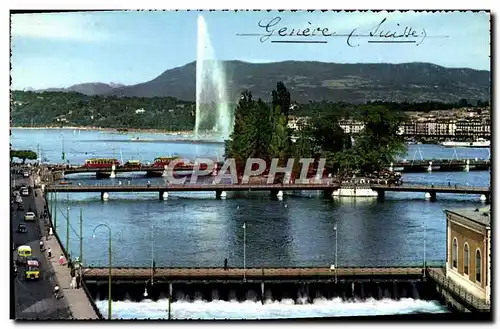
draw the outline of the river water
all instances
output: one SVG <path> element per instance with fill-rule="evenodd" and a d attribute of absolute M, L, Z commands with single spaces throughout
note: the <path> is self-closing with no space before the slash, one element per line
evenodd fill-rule
<path fill-rule="evenodd" d="M 220 301 L 206 302 L 202 301 L 188 302 L 174 302 L 171 306 L 171 313 L 172 319 L 271 319 L 354 316 L 386 315 L 420 313 L 443 313 L 447 310 L 436 301 L 415 300 L 410 298 L 397 300 L 388 299 L 376 300 L 371 298 L 363 301 L 344 301 L 340 298 L 329 300 L 323 298 L 314 300 L 313 304 L 296 305 L 292 299 L 288 300 L 268 302 L 263 305 L 259 302 L 249 301 L 242 302 L 230 301 Z M 168 299 L 156 301 L 146 300 L 140 303 L 126 301 L 114 302 L 112 308 L 114 318 L 123 319 L 166 319 L 168 315 Z M 102 314 L 107 315 L 107 301 L 98 301 L 97 304 Z"/>
<path fill-rule="evenodd" d="M 268 193 L 228 193 L 227 200 L 216 200 L 214 192 L 186 193 L 170 193 L 168 200 L 160 201 L 157 193 L 111 193 L 109 201 L 101 201 L 98 193 L 57 195 L 57 228 L 62 241 L 66 244 L 66 213 L 69 206 L 70 224 L 69 249 L 71 254 L 79 256 L 79 213 L 83 212 L 83 257 L 85 264 L 93 266 L 107 266 L 107 232 L 101 228 L 92 239 L 93 228 L 100 223 L 107 223 L 112 229 L 113 266 L 150 266 L 153 256 L 158 267 L 165 266 L 191 267 L 202 266 L 222 266 L 226 257 L 230 266 L 242 267 L 244 238 L 246 241 L 246 263 L 248 267 L 290 266 L 328 266 L 334 262 L 337 244 L 337 266 L 388 266 L 421 265 L 425 259 L 430 264 L 442 264 L 445 259 L 445 232 L 446 226 L 444 208 L 478 207 L 483 204 L 476 195 L 438 195 L 436 202 L 427 201 L 422 193 L 387 193 L 383 203 L 375 198 L 356 198 L 324 199 L 320 193 L 312 192 L 285 196 L 281 201 L 271 200 Z M 156 134 L 120 134 L 102 131 L 53 129 L 12 129 L 11 143 L 14 149 L 39 149 L 50 163 L 61 162 L 62 149 L 71 164 L 82 164 L 88 157 L 115 157 L 122 160 L 137 159 L 151 163 L 155 157 L 176 154 L 190 158 L 223 156 L 223 144 L 164 142 L 133 142 L 129 139 L 137 135 L 142 139 L 176 139 L 180 138 Z M 437 307 L 433 302 L 415 301 L 368 301 L 351 304 L 334 300 L 299 306 L 305 316 L 319 316 L 325 312 L 333 316 L 347 312 L 370 315 L 373 309 L 388 309 L 390 313 L 433 312 Z M 206 303 L 205 308 L 197 304 L 186 306 L 179 302 L 178 317 L 183 317 L 182 312 L 192 312 L 194 317 L 249 317 L 280 317 L 282 313 L 293 314 L 284 305 L 243 306 L 233 301 L 230 306 L 220 302 Z M 404 182 L 487 186 L 491 179 L 488 171 L 468 172 L 403 174 Z M 433 145 L 410 145 L 406 159 L 469 158 L 489 158 L 489 150 L 464 148 L 451 149 Z M 66 179 L 85 184 L 116 184 L 129 181 L 133 184 L 145 184 L 148 179 L 154 184 L 164 184 L 163 178 L 145 178 L 142 174 L 119 173 L 115 179 L 96 180 L 93 174 L 70 175 Z M 146 301 L 136 308 L 127 302 L 119 302 L 114 311 L 129 317 L 149 307 Z M 148 314 L 155 318 L 155 307 L 165 310 L 164 305 L 154 304 Z M 238 309 L 253 309 L 253 316 Z"/>

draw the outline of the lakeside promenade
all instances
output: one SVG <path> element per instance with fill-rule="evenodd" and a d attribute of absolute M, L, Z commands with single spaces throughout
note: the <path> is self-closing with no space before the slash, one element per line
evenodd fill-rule
<path fill-rule="evenodd" d="M 66 254 L 55 235 L 49 236 L 48 228 L 51 223 L 42 216 L 45 206 L 45 200 L 43 196 L 43 191 L 39 188 L 35 188 L 34 183 L 36 177 L 34 173 L 27 183 L 32 188 L 29 196 L 23 197 L 24 211 L 16 210 L 15 220 L 13 224 L 14 246 L 27 244 L 32 248 L 33 254 L 41 263 L 41 279 L 34 282 L 27 282 L 22 279 L 22 271 L 18 271 L 16 279 L 17 284 L 14 296 L 17 307 L 15 319 L 99 319 L 99 315 L 94 308 L 83 288 L 75 289 L 70 287 L 71 282 L 70 269 L 67 264 L 59 265 L 59 255 Z M 37 218 L 35 225 L 28 224 L 28 232 L 26 236 L 14 231 L 19 223 L 24 222 L 23 218 L 26 210 L 31 210 L 36 214 Z M 59 286 L 62 298 L 56 298 L 54 291 L 55 285 Z M 44 251 L 40 250 L 39 243 L 41 239 L 44 244 Z M 52 257 L 48 257 L 47 248 L 51 249 Z"/>

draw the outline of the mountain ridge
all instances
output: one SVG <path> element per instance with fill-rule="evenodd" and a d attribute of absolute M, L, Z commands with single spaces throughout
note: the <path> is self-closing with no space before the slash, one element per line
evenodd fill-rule
<path fill-rule="evenodd" d="M 417 62 L 393 64 L 389 63 L 332 63 L 313 61 L 288 61 L 265 63 L 251 63 L 237 60 L 223 61 L 226 73 L 228 101 L 236 102 L 242 90 L 249 89 L 255 98 L 270 99 L 270 91 L 274 89 L 278 81 L 283 81 L 289 90 L 294 101 L 301 103 L 312 101 L 340 101 L 352 103 L 364 103 L 368 101 L 419 102 L 426 101 L 455 102 L 461 99 L 480 100 L 490 100 L 491 71 L 466 68 L 449 68 L 431 63 Z M 194 101 L 196 92 L 196 62 L 191 62 L 184 65 L 166 70 L 151 80 L 133 85 L 103 88 L 94 94 L 107 96 L 130 97 L 173 97 L 186 101 Z"/>
<path fill-rule="evenodd" d="M 88 83 L 83 83 L 72 85 L 68 87 L 64 88 L 53 88 L 39 89 L 35 90 L 32 88 L 27 88 L 37 92 L 76 92 L 81 93 L 85 95 L 91 96 L 96 95 L 101 95 L 111 91 L 112 89 L 117 88 L 123 87 L 126 85 L 110 82 L 111 83 L 93 82 L 86 82 Z"/>

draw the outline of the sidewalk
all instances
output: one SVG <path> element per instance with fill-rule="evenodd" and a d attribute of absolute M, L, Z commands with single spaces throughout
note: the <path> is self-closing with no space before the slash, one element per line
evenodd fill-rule
<path fill-rule="evenodd" d="M 52 258 L 48 260 L 54 270 L 59 286 L 64 298 L 66 298 L 72 313 L 74 319 L 98 319 L 98 317 L 91 305 L 86 294 L 82 288 L 78 289 L 74 289 L 70 288 L 71 279 L 70 274 L 70 270 L 66 264 L 60 265 L 58 261 L 61 254 L 63 253 L 61 247 L 58 243 L 56 238 L 53 235 L 50 239 L 44 242 L 46 248 L 50 247 L 52 251 Z"/>
<path fill-rule="evenodd" d="M 40 228 L 44 237 L 44 244 L 45 250 L 51 247 L 52 258 L 48 260 L 49 266 L 51 266 L 53 270 L 64 299 L 66 299 L 74 319 L 99 319 L 83 289 L 74 289 L 70 287 L 71 280 L 70 271 L 67 264 L 61 265 L 59 263 L 59 256 L 64 253 L 55 236 L 48 237 L 45 227 L 44 219 L 39 219 Z M 38 196 L 35 199 L 36 208 L 39 214 L 44 208 L 44 203 L 43 194 L 41 190 L 37 189 Z M 44 252 L 46 258 L 48 253 Z"/>

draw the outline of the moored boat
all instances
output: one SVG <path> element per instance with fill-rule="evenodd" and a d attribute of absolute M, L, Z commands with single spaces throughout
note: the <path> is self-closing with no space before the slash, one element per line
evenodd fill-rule
<path fill-rule="evenodd" d="M 471 142 L 446 141 L 440 144 L 443 146 L 448 147 L 473 147 L 475 148 L 490 147 L 491 143 L 490 141 L 482 138 L 480 138 L 475 141 Z"/>

